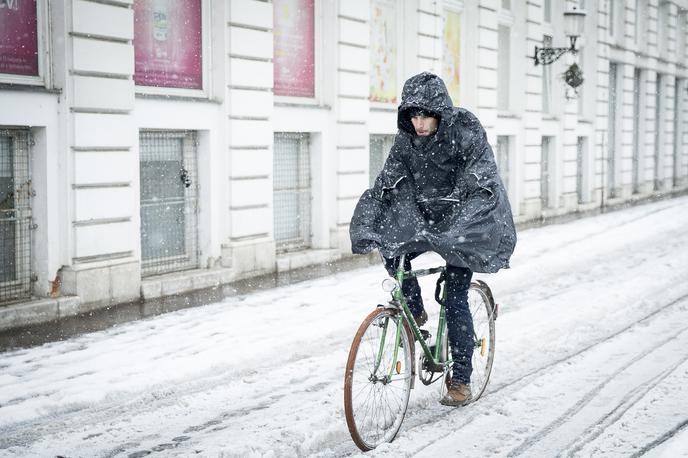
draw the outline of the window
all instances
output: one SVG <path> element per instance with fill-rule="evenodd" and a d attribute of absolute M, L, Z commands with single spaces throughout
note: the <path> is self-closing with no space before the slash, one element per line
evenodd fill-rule
<path fill-rule="evenodd" d="M 135 83 L 140 86 L 188 89 L 203 89 L 202 15 L 201 0 L 189 0 L 181 2 L 171 2 L 164 0 L 135 0 L 134 5 L 134 19 Z"/>
<path fill-rule="evenodd" d="M 274 237 L 278 253 L 302 249 L 309 247 L 311 238 L 311 179 L 310 166 L 309 135 L 301 133 L 275 133 L 274 140 L 273 183 Z"/>
<path fill-rule="evenodd" d="M 661 164 L 660 164 L 664 142 L 664 137 L 663 133 L 664 127 L 664 120 L 663 116 L 664 108 L 663 97 L 664 93 L 663 74 L 656 74 L 655 101 L 655 131 L 654 170 L 654 181 L 653 186 L 654 190 L 658 190 L 662 187 L 661 176 Z"/>
<path fill-rule="evenodd" d="M 541 187 L 540 191 L 541 203 L 541 208 L 544 209 L 551 208 L 553 202 L 551 197 L 553 173 L 552 175 L 553 151 L 553 137 L 542 137 L 541 148 Z"/>
<path fill-rule="evenodd" d="M 389 103 L 397 103 L 397 28 L 395 3 L 389 0 L 372 0 L 371 5 L 370 42 L 370 100 L 374 102 Z"/>
<path fill-rule="evenodd" d="M 616 32 L 615 22 L 616 20 L 616 16 L 619 12 L 616 11 L 617 7 L 616 0 L 608 0 L 608 22 L 607 24 L 609 36 L 614 36 Z"/>
<path fill-rule="evenodd" d="M 640 157 L 642 149 L 641 141 L 644 141 L 641 132 L 641 111 L 642 87 L 641 70 L 637 67 L 634 71 L 633 104 L 633 142 L 632 165 L 632 193 L 637 194 L 640 190 Z"/>
<path fill-rule="evenodd" d="M 28 130 L 0 129 L 0 303 L 25 298 L 31 296 L 31 242 L 32 220 L 30 197 L 32 192 L 29 165 L 29 134 Z"/>
<path fill-rule="evenodd" d="M 618 93 L 618 64 L 614 63 L 610 63 L 609 69 L 608 94 L 609 92 L 608 115 L 608 136 L 607 159 L 607 188 L 609 197 L 615 197 L 616 175 L 617 137 L 618 136 L 617 123 L 619 106 Z"/>
<path fill-rule="evenodd" d="M 159 274 L 198 267 L 197 195 L 198 195 L 196 136 L 195 132 L 173 131 L 146 131 L 139 134 L 140 166 L 141 244 L 142 276 Z"/>
<path fill-rule="evenodd" d="M 680 10 L 678 14 L 677 21 L 677 52 L 676 59 L 680 62 L 685 62 L 686 56 L 686 48 L 688 44 L 686 38 L 688 31 L 688 12 L 685 10 Z"/>
<path fill-rule="evenodd" d="M 499 79 L 498 83 L 497 92 L 498 109 L 506 111 L 510 109 L 510 84 L 511 80 L 510 63 L 511 50 L 510 45 L 510 34 L 511 30 L 509 26 L 499 25 L 498 28 L 498 75 Z"/>
<path fill-rule="evenodd" d="M 552 21 L 552 4 L 551 0 L 544 0 L 543 5 L 543 16 L 544 22 L 549 23 L 553 22 Z"/>
<path fill-rule="evenodd" d="M 576 191 L 579 204 L 587 202 L 589 199 L 588 182 L 587 180 L 588 176 L 586 172 L 588 169 L 587 137 L 578 136 L 577 141 L 576 177 Z"/>
<path fill-rule="evenodd" d="M 636 42 L 641 50 L 647 49 L 647 34 L 648 26 L 647 28 L 648 14 L 648 0 L 636 0 L 636 21 L 635 28 Z"/>
<path fill-rule="evenodd" d="M 454 105 L 458 106 L 460 102 L 460 87 L 461 80 L 460 76 L 461 66 L 461 13 L 451 9 L 445 9 L 443 17 L 444 23 L 443 27 L 442 50 L 442 77 L 445 82 L 450 96 Z"/>
<path fill-rule="evenodd" d="M 510 10 L 511 8 L 511 0 L 501 0 L 501 5 L 502 9 L 506 10 Z"/>
<path fill-rule="evenodd" d="M 315 11 L 314 0 L 275 0 L 273 4 L 274 26 L 273 32 L 274 36 L 274 94 L 278 96 L 287 96 L 315 98 Z"/>
<path fill-rule="evenodd" d="M 674 127 L 673 150 L 673 186 L 678 187 L 681 174 L 681 168 L 682 118 L 682 106 L 680 102 L 682 95 L 682 89 L 684 86 L 684 79 L 675 79 L 674 102 Z"/>
<path fill-rule="evenodd" d="M 372 188 L 379 173 L 383 167 L 389 152 L 394 142 L 394 135 L 371 135 L 370 138 L 369 174 L 369 187 Z"/>
<path fill-rule="evenodd" d="M 542 109 L 544 113 L 551 113 L 552 109 L 552 65 L 542 65 Z M 543 39 L 543 47 L 552 47 L 552 37 L 544 34 Z"/>
<path fill-rule="evenodd" d="M 581 84 L 575 91 L 577 95 L 577 111 L 578 115 L 582 117 L 586 115 L 585 104 L 585 84 Z M 577 57 L 578 65 L 582 68 L 586 68 L 585 61 L 585 48 L 581 46 L 577 53 Z"/>
<path fill-rule="evenodd" d="M 500 177 L 508 194 L 510 184 L 510 140 L 508 136 L 497 136 L 497 148 L 496 160 Z"/>
<path fill-rule="evenodd" d="M 658 13 L 658 41 L 657 45 L 659 54 L 661 56 L 666 57 L 668 53 L 669 42 L 668 35 L 668 28 L 669 4 L 664 2 L 659 2 Z"/>

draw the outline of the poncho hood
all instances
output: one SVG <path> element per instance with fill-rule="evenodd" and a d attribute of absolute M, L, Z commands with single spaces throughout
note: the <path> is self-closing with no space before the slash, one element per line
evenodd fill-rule
<path fill-rule="evenodd" d="M 377 248 L 386 259 L 404 254 L 429 251 L 437 252 L 451 265 L 468 268 L 475 272 L 494 272 L 507 266 L 516 242 L 516 234 L 508 197 L 498 173 L 494 157 L 485 132 L 477 118 L 467 110 L 454 107 L 442 80 L 435 75 L 425 72 L 411 78 L 405 83 L 398 112 L 399 131 L 382 171 L 377 176 L 374 186 L 363 193 L 354 211 L 350 226 L 353 253 L 366 253 Z M 430 137 L 416 137 L 408 112 L 413 107 L 436 113 L 440 120 L 437 133 Z"/>
<path fill-rule="evenodd" d="M 408 79 L 405 83 L 402 92 L 402 100 L 398 108 L 397 124 L 399 129 L 408 133 L 414 135 L 415 133 L 410 117 L 409 111 L 418 108 L 433 113 L 441 121 L 438 130 L 445 128 L 452 121 L 453 103 L 445 85 L 441 78 L 429 72 L 423 72 Z"/>

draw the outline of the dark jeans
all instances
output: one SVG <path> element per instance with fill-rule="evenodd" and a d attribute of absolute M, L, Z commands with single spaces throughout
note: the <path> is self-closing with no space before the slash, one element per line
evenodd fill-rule
<path fill-rule="evenodd" d="M 452 381 L 459 383 L 469 383 L 472 371 L 472 356 L 474 348 L 474 334 L 472 318 L 469 308 L 467 298 L 472 276 L 471 270 L 446 264 L 446 282 L 447 298 L 445 306 L 449 341 L 453 360 Z M 424 306 L 418 281 L 415 277 L 405 280 L 402 286 L 402 291 L 412 313 L 416 316 L 423 312 Z M 399 258 L 385 259 L 385 268 L 392 277 L 399 265 Z M 412 253 L 405 256 L 404 270 L 411 270 L 411 261 L 421 253 Z"/>

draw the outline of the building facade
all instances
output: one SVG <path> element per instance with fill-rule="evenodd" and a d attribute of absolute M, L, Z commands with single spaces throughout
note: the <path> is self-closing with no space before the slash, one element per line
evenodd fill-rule
<path fill-rule="evenodd" d="M 508 190 L 516 221 L 522 222 L 687 190 L 688 184 L 687 0 L 208 0 L 0 0 L 0 328 L 63 316 L 133 300 L 169 295 L 257 275 L 331 261 L 350 255 L 348 224 L 357 200 L 382 166 L 396 130 L 396 109 L 404 79 L 423 70 L 442 75 L 455 103 L 474 112 L 483 123 Z M 587 12 L 578 55 L 567 54 L 552 65 L 533 65 L 534 46 L 568 46 L 563 30 L 564 11 L 574 6 Z M 561 75 L 572 62 L 580 64 L 586 80 L 577 92 L 565 85 Z"/>

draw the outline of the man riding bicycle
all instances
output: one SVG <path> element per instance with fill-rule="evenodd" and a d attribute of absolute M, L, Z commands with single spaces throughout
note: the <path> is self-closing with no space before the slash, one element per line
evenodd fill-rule
<path fill-rule="evenodd" d="M 474 344 L 472 318 L 468 305 L 467 296 L 473 272 L 493 273 L 507 266 L 517 240 L 510 205 L 484 130 L 477 118 L 466 109 L 455 108 L 442 79 L 427 71 L 409 78 L 404 85 L 397 118 L 398 132 L 386 162 L 373 187 L 365 191 L 358 202 L 350 226 L 353 253 L 366 253 L 378 248 L 384 258 L 387 271 L 392 275 L 398 266 L 400 255 L 406 254 L 404 269 L 411 270 L 411 259 L 426 251 L 435 251 L 446 260 L 446 318 L 453 363 L 451 380 L 446 396 L 439 401 L 444 405 L 459 406 L 471 400 L 470 382 Z M 427 320 L 418 280 L 414 277 L 404 282 L 402 291 L 418 325 L 422 326 Z"/>

